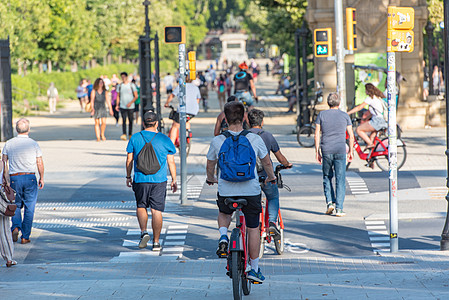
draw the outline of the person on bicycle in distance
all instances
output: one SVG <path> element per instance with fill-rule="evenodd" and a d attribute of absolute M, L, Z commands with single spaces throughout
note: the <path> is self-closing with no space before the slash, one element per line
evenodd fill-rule
<path fill-rule="evenodd" d="M 233 79 L 235 83 L 234 86 L 234 93 L 237 99 L 242 102 L 245 101 L 249 111 L 253 108 L 253 96 L 257 103 L 258 100 L 254 83 L 253 77 L 247 72 L 248 68 L 247 64 L 244 62 L 239 65 L 240 71 L 235 74 Z M 251 93 L 249 93 L 252 92 L 252 96 Z"/>
<path fill-rule="evenodd" d="M 228 129 L 228 125 L 225 119 L 225 115 L 223 110 L 217 117 L 217 118 L 214 130 L 214 136 L 221 134 L 223 130 L 224 131 Z M 249 128 L 249 124 L 248 117 L 247 113 L 245 112 L 243 124 L 243 129 L 247 129 Z M 227 99 L 227 103 L 238 100 L 235 96 L 231 96 Z"/>
<path fill-rule="evenodd" d="M 199 101 L 201 100 L 201 96 L 198 87 L 193 84 L 191 79 L 188 76 L 186 79 L 186 87 L 185 91 L 186 93 L 185 97 L 186 101 L 186 129 L 189 130 L 190 128 L 190 120 L 198 114 L 199 110 Z M 174 113 L 172 128 L 170 135 L 170 138 L 174 144 L 177 138 L 180 125 L 179 120 L 180 116 L 179 111 L 179 105 L 178 107 L 178 111 Z M 179 98 L 180 89 L 179 84 L 169 96 L 164 106 L 169 107 L 171 102 L 175 96 Z"/>
<path fill-rule="evenodd" d="M 272 151 L 278 161 L 278 162 L 290 169 L 292 165 L 281 152 L 278 143 L 272 134 L 262 128 L 264 123 L 264 112 L 258 109 L 252 109 L 248 114 L 249 123 L 251 127 L 250 131 L 255 134 L 259 135 L 265 143 L 269 155 Z M 266 197 L 267 201 L 269 218 L 269 233 L 275 235 L 280 235 L 280 232 L 276 225 L 277 217 L 278 219 L 279 203 L 279 190 L 276 182 L 272 183 L 273 182 L 266 183 L 262 181 L 261 183 L 261 187 Z M 267 174 L 263 168 L 258 165 L 257 168 L 258 174 L 260 181 L 267 178 Z M 271 164 L 271 157 L 270 162 Z"/>
<path fill-rule="evenodd" d="M 210 185 L 218 182 L 217 205 L 219 209 L 218 220 L 219 231 L 220 237 L 217 252 L 218 257 L 226 257 L 228 249 L 229 240 L 228 235 L 228 228 L 231 222 L 231 217 L 233 212 L 224 202 L 226 198 L 241 198 L 247 200 L 247 205 L 242 208 L 245 217 L 248 236 L 248 241 L 251 270 L 248 274 L 249 279 L 260 282 L 264 280 L 262 273 L 258 267 L 260 246 L 259 215 L 262 210 L 261 203 L 261 189 L 257 175 L 256 162 L 256 156 L 260 159 L 264 169 L 268 175 L 266 181 L 268 183 L 276 180 L 270 159 L 265 144 L 260 136 L 243 129 L 243 121 L 245 109 L 244 105 L 236 101 L 225 103 L 224 110 L 226 120 L 229 125 L 229 131 L 213 138 L 207 156 L 207 178 L 206 182 Z M 218 160 L 223 161 L 227 156 L 231 156 L 236 160 L 243 159 L 241 152 L 249 152 L 253 163 L 247 165 L 249 171 L 244 181 L 233 181 L 225 180 L 226 176 L 224 165 L 220 164 L 220 179 L 215 178 L 215 167 Z M 233 151 L 223 153 L 224 149 L 223 145 L 229 144 L 230 139 L 238 143 L 249 142 L 251 148 L 246 151 Z M 241 176 L 241 172 L 232 172 L 237 176 Z"/>
<path fill-rule="evenodd" d="M 388 126 L 383 116 L 384 112 L 384 107 L 382 103 L 384 95 L 380 90 L 371 83 L 367 83 L 365 86 L 366 94 L 369 96 L 364 100 L 365 101 L 347 112 L 350 115 L 361 110 L 366 106 L 369 105 L 369 110 L 371 118 L 369 122 L 366 122 L 358 126 L 356 130 L 357 134 L 365 141 L 367 146 L 366 149 L 374 148 L 373 142 L 366 132 L 371 132 L 378 131 L 387 127 Z"/>

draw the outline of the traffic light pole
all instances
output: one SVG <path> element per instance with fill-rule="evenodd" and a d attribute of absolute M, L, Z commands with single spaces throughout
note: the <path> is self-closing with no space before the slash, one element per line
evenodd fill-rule
<path fill-rule="evenodd" d="M 336 37 L 336 60 L 337 82 L 337 92 L 339 93 L 341 101 L 340 106 L 341 111 L 347 111 L 346 100 L 346 87 L 345 64 L 344 60 L 345 54 L 344 42 L 343 21 L 343 7 L 342 0 L 334 0 L 335 15 Z"/>
<path fill-rule="evenodd" d="M 179 100 L 180 130 L 179 134 L 180 142 L 181 178 L 181 191 L 180 198 L 182 206 L 187 204 L 187 179 L 186 156 L 186 85 L 185 81 L 186 71 L 186 48 L 185 44 L 180 43 L 178 47 L 179 69 Z"/>

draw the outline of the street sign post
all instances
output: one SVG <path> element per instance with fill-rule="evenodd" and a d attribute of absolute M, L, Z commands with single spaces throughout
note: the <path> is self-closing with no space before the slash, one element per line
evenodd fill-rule
<path fill-rule="evenodd" d="M 179 120 L 180 124 L 180 130 L 179 134 L 180 144 L 180 152 L 181 184 L 181 189 L 180 198 L 182 206 L 187 204 L 187 187 L 186 148 L 186 85 L 185 81 L 186 73 L 186 47 L 185 43 L 186 39 L 185 28 L 184 26 L 166 26 L 164 29 L 164 39 L 165 43 L 174 44 L 178 44 L 179 77 L 179 93 L 178 97 L 179 101 L 179 110 L 178 112 L 180 116 Z"/>
<path fill-rule="evenodd" d="M 395 52 L 413 52 L 413 42 L 414 12 L 413 8 L 403 7 L 396 7 L 390 6 L 388 10 L 387 52 L 387 64 L 388 118 L 388 142 L 389 164 L 389 203 L 390 225 L 390 252 L 396 252 L 399 250 L 398 239 L 398 200 L 397 195 L 398 191 L 397 172 L 397 132 L 396 109 L 396 71 Z"/>

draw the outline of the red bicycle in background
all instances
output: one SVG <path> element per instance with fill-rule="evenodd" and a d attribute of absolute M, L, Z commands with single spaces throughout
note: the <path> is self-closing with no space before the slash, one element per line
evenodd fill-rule
<path fill-rule="evenodd" d="M 386 129 L 380 131 L 376 132 L 376 134 L 373 142 L 375 146 L 367 152 L 364 152 L 359 145 L 358 138 L 355 138 L 354 144 L 354 148 L 360 159 L 364 160 L 367 162 L 366 166 L 373 168 L 375 163 L 382 171 L 389 171 L 389 163 L 388 138 L 380 138 L 381 135 L 386 136 Z M 402 139 L 398 137 L 397 142 L 397 167 L 398 171 L 404 164 L 407 156 L 406 146 Z M 356 128 L 357 123 L 360 119 L 353 119 L 353 128 Z M 349 144 L 349 136 L 346 132 L 346 143 Z M 348 169 L 351 162 L 347 162 L 346 169 Z"/>

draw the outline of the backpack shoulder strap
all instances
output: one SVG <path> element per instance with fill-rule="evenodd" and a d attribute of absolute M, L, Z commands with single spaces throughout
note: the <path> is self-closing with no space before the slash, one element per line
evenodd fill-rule
<path fill-rule="evenodd" d="M 227 138 L 231 137 L 233 135 L 227 131 L 225 131 L 221 133 L 223 135 Z"/>
<path fill-rule="evenodd" d="M 145 138 L 142 132 L 140 132 L 141 135 L 146 145 L 147 142 L 148 143 Z"/>
<path fill-rule="evenodd" d="M 250 133 L 252 133 L 248 130 L 244 130 L 238 135 L 241 136 L 239 135 L 245 136 L 249 134 Z"/>
<path fill-rule="evenodd" d="M 264 132 L 264 130 L 262 130 L 257 133 L 260 137 Z"/>

